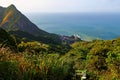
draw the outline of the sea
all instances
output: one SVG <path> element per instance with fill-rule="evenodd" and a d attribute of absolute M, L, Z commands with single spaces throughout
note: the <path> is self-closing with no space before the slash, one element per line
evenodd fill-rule
<path fill-rule="evenodd" d="M 26 15 L 30 20 L 31 21 L 36 24 L 39 28 L 48 32 L 57 34 L 61 35 L 65 35 L 70 36 L 76 34 L 74 35 L 79 35 L 81 39 L 86 40 L 88 40 L 101 39 L 105 40 L 114 39 L 120 36 L 120 13 L 27 13 Z"/>

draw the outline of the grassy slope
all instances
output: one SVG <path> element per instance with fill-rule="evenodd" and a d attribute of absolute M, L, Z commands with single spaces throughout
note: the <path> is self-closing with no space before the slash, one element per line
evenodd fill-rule
<path fill-rule="evenodd" d="M 84 41 L 75 43 L 72 45 L 72 49 L 70 51 L 63 55 L 57 54 L 62 52 L 64 48 L 59 48 L 59 50 L 56 55 L 56 53 L 51 49 L 49 49 L 49 45 L 41 44 L 38 45 L 38 42 L 34 42 L 22 43 L 18 45 L 19 49 L 25 49 L 26 47 L 26 50 L 21 53 L 13 54 L 14 53 L 10 50 L 7 50 L 7 48 L 1 51 L 0 52 L 0 66 L 2 66 L 9 65 L 5 67 L 10 69 L 6 70 L 4 67 L 0 67 L 0 69 L 4 72 L 3 76 L 9 76 L 7 77 L 2 77 L 2 79 L 9 79 L 11 76 L 11 79 L 15 79 L 13 78 L 16 77 L 21 80 L 29 79 L 36 80 L 42 79 L 57 80 L 72 80 L 72 79 L 74 76 L 74 71 L 77 69 L 84 71 L 82 70 L 87 70 L 87 80 L 114 80 L 112 79 L 119 80 L 120 78 L 120 67 L 119 69 L 120 63 L 120 38 L 113 40 L 95 40 L 91 42 L 88 42 Z M 10 72 L 14 73 L 14 71 L 16 71 L 15 76 L 13 76 Z M 37 50 L 40 50 L 39 54 L 38 54 Z M 50 52 L 51 53 L 46 53 L 46 52 Z M 0 71 L 0 75 L 2 74 Z M 7 75 L 6 73 L 7 71 Z M 19 72 L 19 76 L 18 74 Z"/>

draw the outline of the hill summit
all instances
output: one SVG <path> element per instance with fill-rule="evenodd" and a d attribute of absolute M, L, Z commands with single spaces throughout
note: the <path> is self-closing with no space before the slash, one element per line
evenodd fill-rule
<path fill-rule="evenodd" d="M 48 33 L 40 29 L 34 24 L 25 16 L 19 11 L 18 11 L 16 7 L 12 4 L 13 5 L 11 5 L 6 8 L 4 8 L 0 7 L 3 9 L 0 14 L 2 14 L 2 17 L 0 21 L 1 21 L 0 27 L 1 25 L 3 29 L 4 28 L 6 30 L 10 31 L 14 31 L 19 30 L 27 32 L 34 35 L 37 35 L 42 34 L 40 35 L 48 34 Z"/>
<path fill-rule="evenodd" d="M 40 29 L 33 23 L 24 15 L 23 15 L 13 4 L 7 7 L 0 7 L 0 27 L 9 32 L 20 38 L 25 38 L 29 40 L 34 40 L 46 43 L 61 44 L 63 41 L 64 36 L 62 36 L 55 34 L 49 33 L 45 31 Z M 76 41 L 77 40 L 73 38 L 72 40 L 71 37 L 67 36 L 68 39 L 63 42 L 70 43 L 72 43 Z"/>
<path fill-rule="evenodd" d="M 61 43 L 61 41 L 60 36 L 55 34 L 49 33 L 40 29 L 33 23 L 24 15 L 18 10 L 17 9 L 13 4 L 9 6 L 5 8 L 6 7 L 0 7 L 0 27 L 7 31 L 8 31 L 14 34 L 15 35 L 16 35 L 21 38 L 25 37 L 26 38 L 39 41 L 43 42 L 52 43 Z M 32 39 L 31 37 L 32 35 Z"/>

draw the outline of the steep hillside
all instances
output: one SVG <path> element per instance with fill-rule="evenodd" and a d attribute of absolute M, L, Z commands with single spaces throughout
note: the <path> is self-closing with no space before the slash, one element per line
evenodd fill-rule
<path fill-rule="evenodd" d="M 10 5 L 10 6 L 6 8 L 0 7 L 0 27 L 1 27 L 6 30 L 8 31 L 12 31 L 16 33 L 19 31 L 26 32 L 38 38 L 42 38 L 42 39 L 47 41 L 45 42 L 52 41 L 54 43 L 59 43 L 61 42 L 60 37 L 59 35 L 49 33 L 40 29 L 34 24 L 25 16 L 19 11 L 18 11 L 14 5 Z M 27 37 L 23 35 L 22 34 L 24 33 L 18 33 L 20 34 L 19 36 L 21 37 L 20 35 L 23 37 Z M 29 38 L 28 36 L 27 38 Z"/>
<path fill-rule="evenodd" d="M 48 33 L 42 30 L 41 30 L 34 24 L 26 17 L 19 11 L 18 11 L 14 5 L 10 5 L 10 6 L 6 8 L 2 8 L 5 10 L 1 12 L 3 13 L 0 14 L 3 14 L 1 24 L 2 28 L 3 28 L 9 31 L 21 30 L 27 32 L 32 33 L 30 34 L 39 35 L 41 32 L 41 35 L 48 34 Z"/>

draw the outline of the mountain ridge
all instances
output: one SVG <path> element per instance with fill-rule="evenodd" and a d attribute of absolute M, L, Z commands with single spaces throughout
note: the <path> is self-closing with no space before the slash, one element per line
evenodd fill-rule
<path fill-rule="evenodd" d="M 77 39 L 74 37 L 72 37 L 73 39 L 72 38 L 71 40 L 71 36 L 67 36 L 68 39 L 63 41 L 64 36 L 59 35 L 51 33 L 49 33 L 39 28 L 33 23 L 23 14 L 12 4 L 11 5 L 5 8 L 3 7 L 1 7 L 1 11 L 0 12 L 1 15 L 0 18 L 1 16 L 0 21 L 0 27 L 16 36 L 20 38 L 27 38 L 27 40 L 32 40 L 33 42 L 33 40 L 42 42 L 46 43 L 59 44 L 66 43 L 64 44 L 72 43 L 76 41 L 81 40 L 82 39 Z M 32 38 L 30 37 L 33 36 Z"/>
<path fill-rule="evenodd" d="M 11 5 L 6 8 L 2 8 L 4 9 L 3 18 L 2 17 L 3 21 L 1 23 L 2 28 L 3 28 L 9 31 L 19 30 L 19 29 L 23 31 L 25 31 L 32 34 L 37 35 L 40 33 L 41 30 L 42 34 L 44 34 L 42 33 L 46 34 L 48 33 L 40 29 L 34 24 L 25 16 L 19 11 L 18 11 L 16 7 L 12 4 L 13 5 Z M 9 26 L 10 27 L 5 27 L 5 26 Z"/>
<path fill-rule="evenodd" d="M 39 28 L 33 23 L 24 15 L 18 10 L 17 9 L 12 3 L 10 6 L 6 7 L 1 7 L 0 14 L 1 14 L 0 17 L 0 27 L 9 32 L 13 32 L 12 31 L 16 33 L 18 32 L 16 31 L 23 31 L 28 33 L 31 34 L 31 35 L 36 37 L 40 39 L 38 39 L 37 40 L 41 40 L 42 37 L 44 39 L 42 39 L 41 43 L 45 40 L 47 42 L 57 43 L 61 43 L 60 35 L 49 33 Z M 23 39 L 25 37 L 27 37 L 23 35 Z M 21 37 L 20 34 L 19 36 Z M 29 38 L 28 36 L 27 38 Z M 33 39 L 35 40 L 37 39 L 35 39 Z"/>

